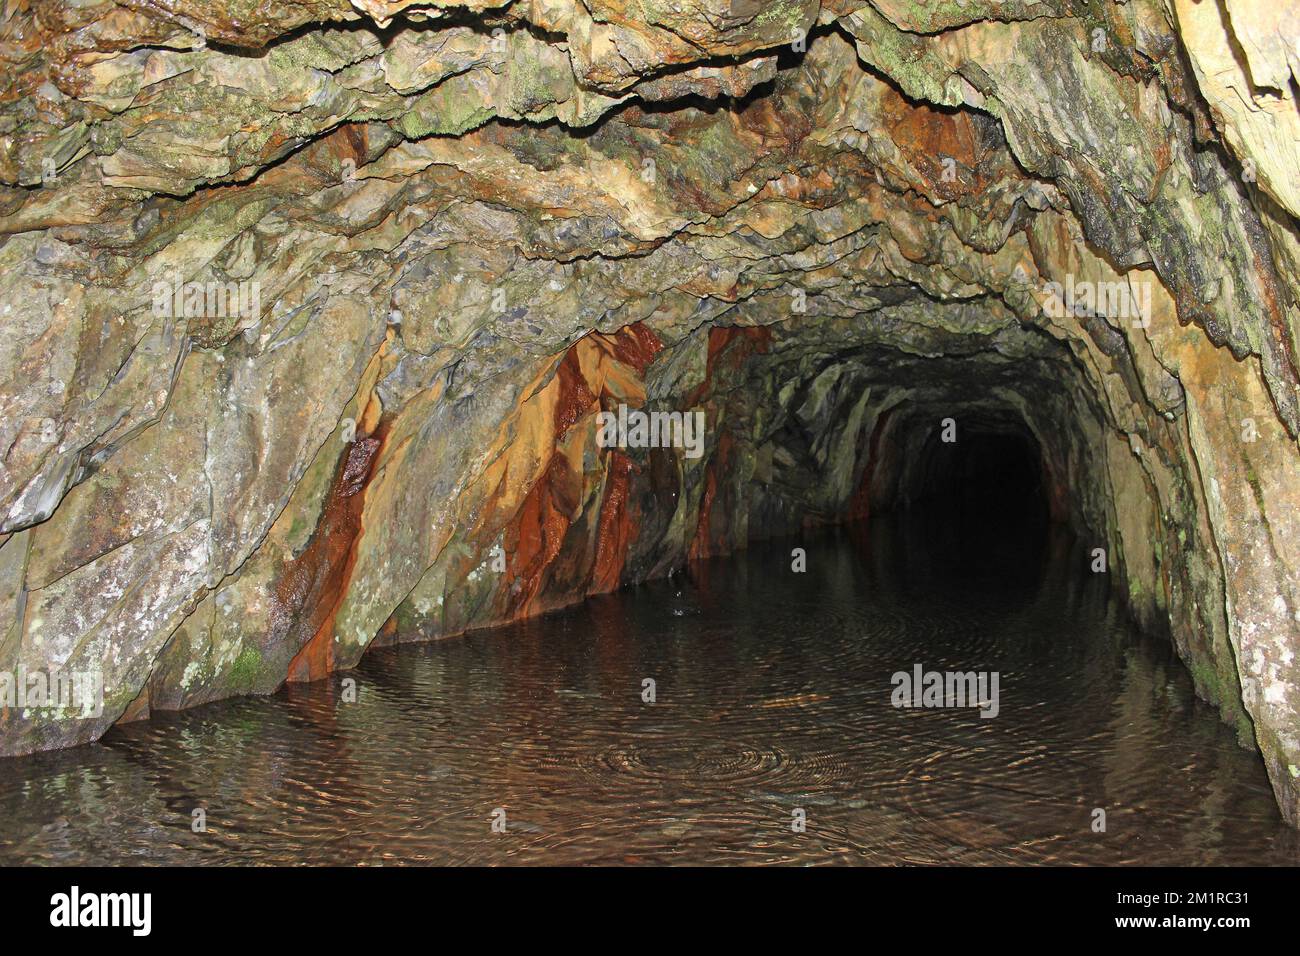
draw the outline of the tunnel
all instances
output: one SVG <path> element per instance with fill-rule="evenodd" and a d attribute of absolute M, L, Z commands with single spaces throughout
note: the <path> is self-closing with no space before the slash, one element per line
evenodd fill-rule
<path fill-rule="evenodd" d="M 964 515 L 975 517 L 983 514 L 1005 518 L 1010 521 L 1043 516 L 1046 511 L 1042 452 L 1035 437 L 1022 424 L 1018 429 L 1015 422 L 977 422 L 967 425 L 966 440 L 959 442 L 956 437 L 957 422 L 952 418 L 950 426 L 942 422 L 924 445 L 919 459 L 909 468 L 914 475 L 914 490 L 906 497 L 922 507 L 954 508 Z M 951 428 L 951 434 L 946 441 L 943 433 L 946 426 Z"/>
<path fill-rule="evenodd" d="M 750 813 L 780 811 L 781 773 L 871 765 L 876 832 L 910 833 L 897 858 L 920 859 L 947 840 L 978 862 L 1013 863 L 1026 845 L 1128 858 L 1090 827 L 1095 809 L 1123 822 L 1179 792 L 1191 805 L 1149 825 L 1170 862 L 1286 857 L 1300 810 L 1300 382 L 1296 227 L 1300 178 L 1269 124 L 1300 137 L 1283 25 L 1238 4 L 1067 4 L 1047 17 L 1015 4 L 913 5 L 889 2 L 519 3 L 124 3 L 16 7 L 0 40 L 13 67 L 0 102 L 0 305 L 10 337 L 0 356 L 0 755 L 33 773 L 91 751 L 139 767 L 183 743 L 248 781 L 248 792 L 351 758 L 349 722 L 393 742 L 393 775 L 423 764 L 404 748 L 436 727 L 505 781 L 559 765 L 601 782 L 576 792 L 733 783 Z M 926 668 L 1001 680 L 999 707 L 929 714 Z M 93 707 L 22 706 L 27 674 L 87 680 Z M 818 781 L 844 843 L 875 863 L 854 801 Z M 697 822 L 655 817 L 655 833 L 729 847 L 714 804 Z M 277 764 L 217 714 L 241 714 L 270 741 L 298 739 Z M 672 742 L 642 727 L 642 706 L 697 721 Z M 626 856 L 660 861 L 668 851 L 634 832 Z M 0 804 L 17 815 L 36 785 L 20 776 Z M 1032 785 L 1029 795 L 1010 818 L 989 797 Z M 1200 857 L 1188 856 L 1194 824 L 1221 838 Z M 544 759 L 540 741 L 603 747 Z M 407 802 L 444 786 L 419 769 Z M 248 766 L 210 747 L 229 740 Z"/>

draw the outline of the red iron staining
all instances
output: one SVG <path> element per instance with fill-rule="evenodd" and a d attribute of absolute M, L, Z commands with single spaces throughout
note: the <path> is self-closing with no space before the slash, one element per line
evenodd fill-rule
<path fill-rule="evenodd" d="M 617 450 L 610 450 L 607 461 L 607 482 L 598 520 L 596 551 L 589 589 L 592 594 L 615 590 L 620 584 L 629 548 L 639 529 L 629 502 L 629 492 L 634 464 L 626 454 Z"/>
<path fill-rule="evenodd" d="M 620 361 L 635 368 L 642 377 L 664 347 L 662 342 L 650 328 L 642 323 L 636 323 L 618 330 L 613 337 L 613 355 Z"/>
<path fill-rule="evenodd" d="M 560 384 L 555 413 L 555 439 L 557 443 L 562 440 L 569 429 L 593 410 L 598 397 L 593 394 L 583 376 L 579 355 L 576 344 L 568 350 L 555 371 Z"/>
<path fill-rule="evenodd" d="M 881 110 L 889 122 L 890 135 L 909 164 L 927 177 L 929 186 L 946 200 L 955 200 L 968 193 L 976 193 L 988 187 L 979 172 L 983 151 L 977 142 L 975 130 L 968 114 L 951 112 L 918 105 L 906 99 L 887 85 L 882 90 Z M 943 164 L 944 157 L 952 160 L 947 178 Z"/>
<path fill-rule="evenodd" d="M 727 326 L 710 329 L 707 365 L 710 381 L 719 369 L 727 368 L 733 370 L 737 369 L 752 355 L 768 352 L 773 340 L 772 330 L 766 326 Z"/>
<path fill-rule="evenodd" d="M 768 352 L 773 340 L 772 330 L 765 326 L 728 326 L 711 328 L 709 337 L 705 379 L 686 401 L 688 407 L 700 404 L 707 399 L 718 381 L 718 376 L 737 373 L 751 356 Z M 718 554 L 720 545 L 724 550 L 727 530 L 713 527 L 713 517 L 718 505 L 719 494 L 727 498 L 725 488 L 720 488 L 719 475 L 726 473 L 734 446 L 732 436 L 725 430 L 718 435 L 714 453 L 707 466 L 699 508 L 697 528 L 688 550 L 688 557 L 693 560 Z M 729 514 L 725 506 L 721 511 Z"/>
<path fill-rule="evenodd" d="M 291 627 L 298 639 L 307 637 L 288 666 L 288 681 L 312 681 L 324 677 L 334 669 L 334 620 L 348 588 L 356 556 L 355 545 L 361 534 L 365 487 L 373 472 L 373 465 L 383 445 L 384 438 L 382 434 L 359 439 L 349 444 L 339 465 L 317 528 L 304 551 L 289 564 L 277 587 L 277 599 L 292 621 Z"/>
<path fill-rule="evenodd" d="M 873 484 L 880 462 L 882 440 L 896 409 L 890 408 L 882 412 L 878 417 L 869 439 L 867 459 L 857 488 L 849 503 L 845 520 L 852 521 L 866 521 L 870 516 Z"/>
<path fill-rule="evenodd" d="M 717 483 L 712 461 L 706 472 L 698 513 L 697 528 L 688 550 L 688 559 L 697 560 L 709 557 L 711 552 L 708 545 L 711 527 L 711 516 Z"/>
<path fill-rule="evenodd" d="M 687 397 L 684 404 L 688 408 L 701 404 L 710 393 L 719 372 L 736 372 L 752 355 L 766 353 L 770 348 L 773 338 L 770 328 L 763 326 L 716 326 L 710 329 L 708 341 L 705 378 Z"/>
<path fill-rule="evenodd" d="M 530 488 L 518 510 L 505 529 L 504 546 L 511 555 L 511 571 L 497 603 L 504 620 L 528 616 L 556 604 L 578 601 L 589 593 L 612 590 L 620 584 L 629 545 L 638 529 L 629 503 L 635 465 L 625 453 L 612 449 L 600 456 L 606 490 L 597 515 L 594 553 L 586 545 L 584 535 L 570 532 L 597 477 L 581 473 L 581 455 L 571 457 L 560 448 L 570 430 L 599 411 L 603 403 L 627 401 L 626 390 L 639 391 L 639 382 L 664 346 L 660 339 L 640 322 L 611 334 L 591 333 L 570 347 L 557 365 L 553 410 L 555 446 L 543 476 Z M 499 486 L 492 494 L 499 499 L 506 489 Z"/>
<path fill-rule="evenodd" d="M 584 350 L 595 349 L 617 362 L 634 370 L 638 378 L 642 378 L 663 347 L 663 342 L 642 322 L 621 328 L 611 335 L 591 333 L 569 348 L 557 367 L 556 372 L 560 385 L 555 411 L 555 435 L 557 442 L 579 421 L 598 410 L 597 399 L 623 400 L 624 396 L 611 394 L 606 380 L 589 381 L 587 375 L 589 371 L 584 362 Z"/>
<path fill-rule="evenodd" d="M 723 431 L 718 437 L 715 453 L 707 466 L 699 509 L 696 533 L 690 544 L 687 558 L 694 560 L 711 557 L 726 551 L 725 540 L 728 528 L 714 528 L 713 517 L 715 510 L 720 510 L 723 516 L 731 513 L 727 507 L 717 508 L 720 497 L 724 503 L 730 498 L 725 487 L 720 488 L 718 474 L 726 474 L 734 446 L 734 440 L 729 432 Z"/>
<path fill-rule="evenodd" d="M 556 455 L 542 478 L 530 491 L 506 532 L 505 547 L 512 556 L 513 573 L 508 579 L 509 585 L 504 594 L 504 615 L 507 620 L 530 616 L 534 602 L 542 590 L 546 572 L 561 550 L 570 525 L 570 510 L 559 505 L 556 500 L 570 480 L 566 459 Z"/>

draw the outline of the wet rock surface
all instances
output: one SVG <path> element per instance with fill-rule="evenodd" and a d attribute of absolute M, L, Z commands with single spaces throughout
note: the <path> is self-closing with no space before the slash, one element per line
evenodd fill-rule
<path fill-rule="evenodd" d="M 919 450 L 945 418 L 963 427 L 1024 426 L 1041 447 L 1052 512 L 1107 552 L 1109 573 L 1140 624 L 1170 637 L 1201 695 L 1263 756 L 1284 817 L 1300 815 L 1300 363 L 1297 359 L 1296 25 L 1292 15 L 1240 3 L 791 2 L 307 2 L 255 4 L 87 0 L 78 4 L 8 3 L 0 14 L 0 285 L 0 669 L 100 671 L 104 713 L 88 721 L 8 706 L 0 714 L 0 749 L 11 755 L 94 740 L 116 721 L 281 686 L 356 665 L 368 647 L 517 620 L 806 526 L 866 517 L 906 502 Z M 680 447 L 601 447 L 601 412 L 704 413 L 703 453 Z"/>

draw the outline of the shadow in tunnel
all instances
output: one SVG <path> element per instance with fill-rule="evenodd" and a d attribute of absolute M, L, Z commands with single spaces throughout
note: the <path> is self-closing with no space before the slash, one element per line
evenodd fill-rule
<path fill-rule="evenodd" d="M 956 440 L 945 441 L 942 429 L 931 433 L 918 447 L 915 460 L 902 476 L 897 498 L 901 520 L 910 527 L 908 537 L 913 548 L 921 548 L 935 571 L 1005 587 L 1037 585 L 1049 542 L 1050 522 L 1042 451 L 1035 436 L 1020 423 L 992 422 L 967 425 Z"/>

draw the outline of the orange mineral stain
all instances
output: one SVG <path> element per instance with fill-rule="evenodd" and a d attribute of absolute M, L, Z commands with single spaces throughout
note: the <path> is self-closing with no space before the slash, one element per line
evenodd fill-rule
<path fill-rule="evenodd" d="M 277 600 L 295 619 L 294 630 L 308 638 L 289 664 L 287 676 L 288 681 L 308 681 L 320 679 L 332 671 L 335 663 L 333 645 L 335 615 L 347 592 L 356 556 L 356 543 L 361 534 L 364 491 L 383 443 L 382 434 L 357 439 L 348 445 L 337 468 L 324 510 L 313 535 L 304 551 L 288 565 L 277 587 Z"/>
<path fill-rule="evenodd" d="M 607 483 L 598 519 L 597 544 L 589 591 L 594 594 L 615 590 L 620 584 L 629 548 L 638 530 L 629 505 L 629 494 L 634 463 L 627 455 L 617 450 L 610 450 L 608 457 Z"/>

